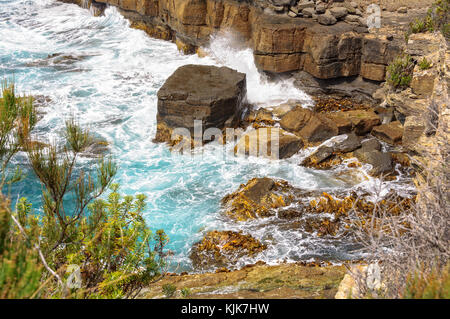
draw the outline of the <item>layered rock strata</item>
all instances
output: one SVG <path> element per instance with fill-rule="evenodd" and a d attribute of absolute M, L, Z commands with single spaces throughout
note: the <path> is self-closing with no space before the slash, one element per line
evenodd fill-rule
<path fill-rule="evenodd" d="M 157 131 L 155 141 L 173 143 L 174 136 L 172 134 L 184 136 L 188 135 L 201 145 L 205 139 L 204 134 L 210 127 L 220 130 L 226 127 L 233 127 L 237 125 L 243 111 L 246 97 L 246 75 L 226 67 L 205 66 L 197 65 L 186 65 L 177 69 L 166 81 L 158 92 Z M 185 135 L 175 132 L 174 129 L 188 130 Z"/>
<path fill-rule="evenodd" d="M 193 53 L 198 47 L 207 45 L 212 35 L 218 32 L 230 30 L 253 50 L 256 64 L 263 71 L 280 74 L 285 72 L 304 71 L 319 79 L 333 79 L 343 77 L 360 76 L 366 80 L 384 81 L 386 67 L 402 49 L 403 42 L 401 37 L 389 37 L 367 33 L 364 23 L 345 21 L 344 11 L 349 12 L 347 3 L 328 4 L 324 16 L 329 16 L 338 22 L 332 26 L 325 25 L 313 17 L 313 20 L 306 14 L 298 14 L 293 18 L 283 13 L 285 9 L 278 12 L 269 1 L 207 0 L 96 0 L 93 4 L 105 4 L 116 6 L 126 18 L 130 20 L 133 27 L 145 30 L 150 36 L 176 42 L 179 48 L 186 53 Z M 306 7 L 301 10 L 318 10 Z M 65 0 L 75 2 L 80 0 Z M 359 22 L 363 17 L 358 17 Z"/>

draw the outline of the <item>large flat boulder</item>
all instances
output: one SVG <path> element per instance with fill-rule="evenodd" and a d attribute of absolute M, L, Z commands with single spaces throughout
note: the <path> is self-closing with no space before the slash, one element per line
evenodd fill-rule
<path fill-rule="evenodd" d="M 155 141 L 160 142 L 171 142 L 170 131 L 176 128 L 185 128 L 189 130 L 192 138 L 194 137 L 194 121 L 201 121 L 203 133 L 207 128 L 217 128 L 221 130 L 226 127 L 235 127 L 238 123 L 243 110 L 243 103 L 246 97 L 246 75 L 226 67 L 222 67 L 195 65 L 186 65 L 177 69 L 166 81 L 158 92 L 158 105 L 157 122 L 158 126 Z"/>

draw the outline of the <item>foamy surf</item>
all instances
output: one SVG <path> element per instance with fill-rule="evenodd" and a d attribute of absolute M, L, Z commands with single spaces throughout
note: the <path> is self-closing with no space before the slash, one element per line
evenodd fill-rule
<path fill-rule="evenodd" d="M 267 76 L 259 72 L 254 61 L 253 50 L 244 47 L 234 36 L 232 32 L 228 31 L 212 36 L 209 46 L 205 50 L 208 54 L 217 64 L 227 66 L 247 75 L 247 89 L 248 101 L 256 106 L 255 108 L 272 106 L 282 104 L 292 100 L 298 101 L 305 107 L 311 106 L 313 103 L 312 99 L 304 92 L 295 86 L 293 78 L 275 81 L 270 81 Z"/>

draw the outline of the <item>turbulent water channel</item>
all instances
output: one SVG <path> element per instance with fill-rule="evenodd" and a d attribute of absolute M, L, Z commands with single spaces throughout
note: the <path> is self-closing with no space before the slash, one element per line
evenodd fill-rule
<path fill-rule="evenodd" d="M 399 185 L 399 181 L 380 184 L 377 179 L 368 178 L 365 169 L 353 169 L 352 174 L 345 174 L 349 169 L 343 166 L 332 170 L 320 171 L 297 165 L 304 153 L 298 154 L 287 160 L 276 161 L 231 156 L 233 144 L 225 147 L 206 145 L 199 154 L 192 156 L 172 154 L 166 145 L 152 143 L 156 130 L 157 92 L 167 78 L 180 66 L 187 64 L 225 65 L 247 74 L 248 100 L 257 107 L 276 105 L 291 99 L 298 100 L 307 108 L 313 101 L 289 81 L 270 83 L 256 70 L 251 50 L 236 48 L 230 36 L 218 36 L 211 40 L 208 58 L 200 58 L 195 55 L 186 56 L 178 52 L 175 44 L 150 38 L 142 31 L 130 28 L 129 23 L 113 8 L 107 8 L 103 17 L 93 17 L 87 9 L 51 0 L 0 0 L 0 77 L 15 80 L 19 92 L 47 98 L 42 117 L 35 131 L 35 136 L 44 142 L 59 140 L 66 119 L 72 115 L 84 126 L 110 143 L 110 150 L 120 167 L 115 181 L 121 185 L 121 192 L 130 195 L 144 192 L 148 197 L 145 215 L 152 229 L 164 228 L 170 238 L 169 249 L 175 252 L 171 262 L 181 270 L 190 270 L 189 250 L 193 244 L 201 238 L 205 231 L 214 229 L 241 230 L 268 244 L 269 249 L 250 260 L 242 260 L 242 264 L 261 259 L 271 264 L 283 261 L 296 261 L 317 258 L 335 261 L 358 257 L 352 250 L 353 246 L 338 240 L 320 238 L 288 228 L 278 227 L 275 218 L 241 223 L 231 222 L 220 214 L 220 199 L 252 178 L 265 176 L 284 179 L 293 185 L 304 189 L 330 191 L 336 190 L 347 191 L 355 190 L 374 191 L 379 188 L 385 193 Z M 41 188 L 30 171 L 27 179 L 14 187 L 13 196 L 27 196 L 39 210 Z M 80 165 L 88 167 L 93 159 L 85 158 Z M 15 161 L 23 165 L 24 157 L 19 156 Z"/>

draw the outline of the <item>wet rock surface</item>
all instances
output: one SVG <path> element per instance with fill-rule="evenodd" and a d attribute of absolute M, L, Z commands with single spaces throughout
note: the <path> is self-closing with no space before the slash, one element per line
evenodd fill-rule
<path fill-rule="evenodd" d="M 287 206 L 290 201 L 290 197 L 285 193 L 283 197 L 283 189 L 289 188 L 289 186 L 286 182 L 280 181 L 275 181 L 269 178 L 255 178 L 248 181 L 245 185 L 243 184 L 234 192 L 226 196 L 221 200 L 225 208 L 225 214 L 229 217 L 235 220 L 240 221 L 257 218 L 273 216 L 275 213 L 274 208 Z"/>
<path fill-rule="evenodd" d="M 392 161 L 392 157 L 390 153 L 388 153 L 376 150 L 366 150 L 365 148 L 361 148 L 354 153 L 357 158 L 362 162 L 372 165 L 370 172 L 370 174 L 376 176 L 387 173 L 391 172 L 393 168 Z"/>
<path fill-rule="evenodd" d="M 252 256 L 266 249 L 266 246 L 262 244 L 251 236 L 249 235 L 245 235 L 239 232 L 225 231 L 210 231 L 205 235 L 201 241 L 193 245 L 190 256 L 194 266 L 198 269 L 216 267 L 224 267 L 234 263 L 240 258 L 247 256 Z"/>
<path fill-rule="evenodd" d="M 404 197 L 397 195 L 381 200 L 376 204 L 371 200 L 368 193 L 351 193 L 337 192 L 333 194 L 317 191 L 309 191 L 294 187 L 284 181 L 267 178 L 255 178 L 222 199 L 224 216 L 237 225 L 254 220 L 260 221 L 274 228 L 290 232 L 299 232 L 312 238 L 323 238 L 323 240 L 334 241 L 343 247 L 359 247 L 352 234 L 352 230 L 356 227 L 364 227 L 365 223 L 369 221 L 375 209 L 382 209 L 388 218 L 408 211 L 415 201 L 415 197 Z M 268 233 L 259 241 L 250 236 L 230 231 L 214 231 L 206 233 L 202 241 L 194 245 L 191 257 L 194 263 L 203 269 L 210 270 L 225 267 L 233 270 L 242 258 L 252 257 L 254 261 L 261 260 L 261 255 L 274 244 Z M 265 227 L 263 223 L 254 227 Z"/>

